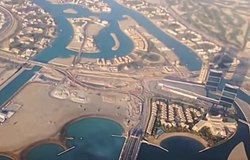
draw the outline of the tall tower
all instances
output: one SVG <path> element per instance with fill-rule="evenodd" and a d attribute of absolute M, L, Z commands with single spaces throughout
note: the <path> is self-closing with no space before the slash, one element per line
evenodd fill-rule
<path fill-rule="evenodd" d="M 220 83 L 221 83 L 223 72 L 218 70 L 212 69 L 210 69 L 207 77 L 206 84 L 206 89 L 212 91 L 216 91 L 218 88 Z"/>
<path fill-rule="evenodd" d="M 226 84 L 224 87 L 223 92 L 222 90 L 222 95 L 220 99 L 220 105 L 225 106 L 223 107 L 230 108 L 233 104 L 234 103 L 236 96 L 237 98 L 237 92 L 239 88 L 238 86 L 234 86 L 229 84 Z"/>

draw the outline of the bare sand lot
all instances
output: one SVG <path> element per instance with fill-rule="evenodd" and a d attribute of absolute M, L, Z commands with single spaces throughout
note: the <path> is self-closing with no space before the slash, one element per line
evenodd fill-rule
<path fill-rule="evenodd" d="M 1 69 L 0 67 L 0 86 L 4 84 L 13 74 L 14 76 L 14 73 L 18 70 L 16 69 L 12 69 L 8 70 L 2 69 L 5 71 L 1 72 L 2 67 Z"/>
<path fill-rule="evenodd" d="M 228 160 L 248 160 L 245 149 L 244 143 L 242 142 L 240 143 L 233 149 L 228 158 Z"/>
<path fill-rule="evenodd" d="M 11 118 L 4 123 L 0 128 L 0 152 L 16 151 L 17 154 L 23 149 L 33 143 L 51 138 L 52 137 L 59 137 L 59 134 L 62 128 L 66 123 L 79 117 L 92 115 L 99 117 L 108 117 L 119 122 L 122 126 L 126 127 L 125 122 L 127 116 L 126 108 L 115 109 L 116 105 L 111 104 L 102 102 L 99 98 L 93 99 L 92 98 L 91 103 L 85 104 L 74 103 L 74 102 L 67 100 L 62 100 L 50 97 L 49 93 L 55 87 L 47 84 L 35 83 L 29 83 L 22 91 L 17 94 L 12 101 L 23 105 L 21 109 Z"/>
<path fill-rule="evenodd" d="M 70 66 L 72 63 L 74 59 L 74 56 L 72 56 L 70 57 L 64 58 L 58 57 L 54 59 L 52 59 L 49 63 L 53 64 L 57 64 L 65 66 Z"/>
<path fill-rule="evenodd" d="M 65 9 L 63 12 L 65 13 L 72 14 L 76 14 L 79 13 L 75 10 L 71 8 L 67 8 L 69 9 Z"/>
<path fill-rule="evenodd" d="M 71 57 L 64 58 L 58 57 L 50 61 L 49 63 L 52 64 L 63 66 L 67 66 L 65 67 L 71 66 L 75 56 L 71 56 Z M 83 63 L 89 63 L 87 62 L 91 63 L 95 63 L 96 61 L 95 59 L 87 58 L 82 57 L 81 60 Z M 83 52 L 82 54 L 84 54 Z"/>

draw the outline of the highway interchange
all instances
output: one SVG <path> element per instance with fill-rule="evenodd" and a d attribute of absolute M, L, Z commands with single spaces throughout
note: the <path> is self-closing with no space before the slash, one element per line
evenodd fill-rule
<path fill-rule="evenodd" d="M 97 86 L 89 82 L 87 83 L 79 80 L 76 77 L 77 74 L 74 67 L 68 67 L 45 63 L 29 60 L 23 60 L 19 58 L 15 58 L 15 57 L 8 54 L 0 54 L 0 57 L 10 60 L 17 63 L 22 63 L 24 69 L 30 69 L 29 66 L 38 66 L 52 69 L 57 71 L 62 74 L 68 79 L 82 87 L 87 88 L 91 90 L 97 90 L 105 92 L 112 92 L 126 94 L 130 95 L 136 98 L 140 103 L 140 112 L 139 123 L 131 129 L 127 135 L 120 157 L 121 160 L 131 160 L 136 158 L 138 154 L 140 147 L 142 138 L 147 127 L 147 124 L 149 117 L 151 111 L 149 106 L 150 100 L 152 96 L 148 90 L 148 86 L 146 84 L 143 80 L 145 77 L 142 76 L 143 73 L 136 74 L 131 77 L 129 74 L 123 73 L 117 73 L 97 71 L 93 71 L 81 69 L 81 72 L 83 72 L 83 75 L 86 76 L 91 72 L 96 76 L 103 77 L 103 75 L 108 75 L 107 77 L 120 79 L 121 81 L 125 81 L 129 78 L 134 81 L 138 83 L 142 86 L 140 91 L 136 91 L 130 90 L 124 91 L 123 89 L 106 86 Z"/>

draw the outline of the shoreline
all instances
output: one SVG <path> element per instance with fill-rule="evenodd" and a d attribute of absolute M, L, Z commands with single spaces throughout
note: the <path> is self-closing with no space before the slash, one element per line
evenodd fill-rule
<path fill-rule="evenodd" d="M 26 160 L 27 156 L 28 153 L 33 149 L 41 145 L 48 144 L 53 144 L 57 145 L 63 149 L 65 150 L 68 148 L 66 147 L 62 144 L 60 140 L 46 139 L 44 140 L 43 140 L 33 143 L 27 147 L 22 150 L 18 156 L 18 160 Z"/>
<path fill-rule="evenodd" d="M 168 33 L 167 33 L 161 28 L 157 25 L 156 25 L 154 21 L 147 17 L 143 14 L 136 10 L 128 7 L 118 0 L 119 1 L 116 1 L 118 4 L 124 7 L 130 9 L 128 10 L 132 10 L 143 16 L 144 16 L 144 18 L 148 19 L 152 24 L 153 22 L 153 26 L 154 25 L 165 34 L 171 38 L 172 38 L 176 41 L 182 45 L 186 47 L 190 50 L 196 55 L 197 55 L 197 56 L 201 62 L 202 63 L 204 61 L 200 55 L 192 48 L 188 46 L 180 40 Z M 178 58 L 179 59 L 178 55 L 174 52 L 175 51 L 171 49 L 175 54 Z M 184 64 L 187 69 L 187 70 L 191 72 L 187 67 L 186 64 Z"/>
<path fill-rule="evenodd" d="M 58 144 L 66 149 L 65 132 L 66 128 L 73 123 L 82 119 L 93 118 L 112 120 L 114 124 L 118 124 L 122 129 L 122 135 L 126 135 L 131 127 L 125 120 L 126 115 L 117 116 L 117 114 L 112 114 L 108 111 L 115 106 L 111 106 L 101 112 L 97 112 L 98 106 L 102 105 L 105 108 L 107 104 L 100 103 L 99 105 L 89 103 L 80 108 L 80 103 L 76 103 L 66 100 L 62 101 L 62 100 L 53 99 L 47 94 L 50 89 L 51 91 L 51 86 L 46 84 L 36 82 L 32 82 L 24 86 L 23 90 L 16 95 L 13 100 L 17 103 L 23 104 L 23 106 L 20 111 L 19 111 L 1 127 L 3 132 L 0 135 L 7 135 L 4 133 L 10 132 L 10 134 L 3 139 L 3 136 L 0 145 L 1 150 L 0 155 L 8 155 L 12 157 L 19 157 L 20 153 L 23 153 L 32 148 L 41 144 L 48 143 L 53 143 Z M 29 122 L 26 115 L 33 112 L 35 110 L 41 111 L 38 113 L 31 116 L 34 117 L 38 117 L 37 122 Z M 33 98 L 27 95 L 23 96 L 24 94 L 29 92 L 35 88 L 38 89 L 38 93 L 32 95 L 38 98 Z M 49 109 L 52 110 L 57 110 L 57 116 L 52 113 L 51 114 L 40 117 L 37 115 L 44 115 L 45 111 Z M 30 130 L 30 134 L 26 134 L 27 127 L 35 124 L 35 123 L 39 123 L 39 125 Z M 48 101 L 48 99 L 52 103 L 46 107 L 42 105 Z M 82 107 L 87 107 L 88 112 L 81 112 L 84 108 Z M 27 125 L 25 128 L 21 127 L 25 122 Z M 34 103 L 37 103 L 36 107 L 34 107 Z M 44 99 L 41 101 L 37 100 L 39 99 Z M 11 127 L 15 124 L 15 128 Z M 46 88 L 41 90 L 41 87 Z M 33 99 L 32 102 L 28 99 Z M 117 112 L 123 112 L 121 110 Z M 22 139 L 19 142 L 20 137 Z M 21 118 L 21 121 L 18 120 Z"/>
<path fill-rule="evenodd" d="M 209 146 L 208 142 L 201 137 L 190 133 L 184 132 L 174 132 L 170 133 L 165 133 L 160 136 L 156 139 L 149 141 L 151 143 L 156 145 L 161 146 L 161 144 L 164 140 L 174 137 L 185 137 L 190 138 L 200 143 L 204 148 L 208 148 L 208 144 Z"/>
<path fill-rule="evenodd" d="M 250 91 L 249 91 L 243 87 L 241 87 L 240 90 L 247 95 L 250 96 Z"/>
<path fill-rule="evenodd" d="M 247 160 L 248 158 L 246 152 L 245 146 L 243 142 L 241 142 L 235 146 L 232 150 L 228 157 L 228 160 L 234 160 L 238 159 L 243 160 Z"/>
<path fill-rule="evenodd" d="M 114 33 L 112 33 L 110 34 L 113 39 L 115 44 L 114 45 L 112 48 L 113 51 L 115 51 L 119 49 L 120 45 L 119 39 L 118 38 L 116 34 Z"/>
<path fill-rule="evenodd" d="M 111 13 L 111 9 L 110 11 L 108 11 L 94 10 L 90 7 L 88 5 L 78 4 L 71 2 L 62 2 L 64 3 L 59 2 L 56 0 L 44 0 L 54 5 L 67 5 L 68 4 L 73 5 L 77 5 L 84 8 L 87 8 L 91 13 L 96 14 Z"/>
<path fill-rule="evenodd" d="M 96 115 L 92 114 L 94 115 L 86 115 L 75 118 L 69 121 L 62 126 L 55 135 L 43 140 L 35 142 L 24 148 L 20 153 L 20 160 L 25 160 L 27 156 L 28 153 L 33 149 L 41 145 L 48 144 L 53 144 L 57 145 L 61 147 L 65 150 L 69 148 L 66 144 L 66 131 L 68 127 L 74 123 L 79 121 L 82 120 L 91 118 L 108 120 L 112 121 L 119 125 L 123 130 L 124 134 L 126 130 L 125 128 L 127 128 L 118 120 L 114 118 L 102 115 Z"/>
<path fill-rule="evenodd" d="M 139 27 L 140 28 L 146 31 L 147 34 L 152 36 L 144 27 L 139 25 L 137 21 L 131 17 L 127 15 L 123 15 L 123 19 L 124 18 L 126 19 L 119 20 L 118 23 L 120 30 L 129 37 L 129 38 L 133 43 L 134 48 L 132 52 L 130 53 L 133 53 L 135 51 L 144 51 L 148 52 L 148 44 L 147 40 L 148 36 L 143 35 L 140 31 L 139 33 L 139 29 L 133 29 L 133 33 L 129 32 L 130 28 L 133 28 L 138 25 Z M 141 42 L 143 43 L 143 47 L 138 43 Z M 136 39 L 135 37 L 136 35 Z"/>
<path fill-rule="evenodd" d="M 117 22 L 119 26 L 119 30 L 120 28 L 121 32 L 128 36 L 128 38 L 132 41 L 133 45 L 133 50 L 127 55 L 134 53 L 136 50 L 136 44 L 134 40 L 130 37 L 129 37 L 125 31 L 124 30 L 125 28 L 122 24 L 122 22 L 129 19 L 129 18 L 132 19 L 127 15 L 122 16 L 126 18 L 126 19 L 121 20 L 117 21 Z"/>
<path fill-rule="evenodd" d="M 2 136 L 0 139 L 1 142 L 0 147 L 1 152 L 6 153 L 12 152 L 17 153 L 33 143 L 55 137 L 60 135 L 62 127 L 71 122 L 79 119 L 92 117 L 99 118 L 103 118 L 112 120 L 122 126 L 125 134 L 132 127 L 126 123 L 125 119 L 127 115 L 122 113 L 125 108 L 123 108 L 113 114 L 110 111 L 114 106 L 102 102 L 97 104 L 89 103 L 81 107 L 79 103 L 77 103 L 67 100 L 61 100 L 50 97 L 49 92 L 52 89 L 50 85 L 41 83 L 34 82 L 28 84 L 23 87 L 22 91 L 17 93 L 13 100 L 14 101 L 23 105 L 23 107 L 10 119 L 2 126 L 1 125 L 2 132 L 0 132 L 0 136 Z M 26 131 L 29 127 L 36 123 L 40 124 L 36 127 L 31 128 L 29 133 L 27 135 Z M 37 122 L 29 121 L 28 115 L 30 115 L 31 112 L 31 118 L 38 117 Z M 95 100 L 99 100 L 100 97 L 91 97 L 93 95 L 89 95 L 93 102 L 95 102 Z M 56 110 L 57 114 L 52 113 L 48 114 L 46 110 Z M 31 95 L 26 94 L 34 90 L 34 88 L 39 90 Z M 101 104 L 103 112 L 98 112 L 98 108 Z M 51 102 L 50 105 L 44 106 L 43 104 L 47 102 Z M 89 112 L 83 112 L 84 106 Z M 118 112 L 122 114 L 121 116 L 117 116 Z M 26 123 L 26 128 L 21 126 Z M 3 137 L 2 135 L 8 135 Z M 17 140 L 21 138 L 21 140 Z M 40 112 L 33 112 L 38 111 Z"/>
<path fill-rule="evenodd" d="M 67 20 L 71 26 L 73 30 L 73 35 L 72 35 L 70 43 L 65 47 L 67 49 L 74 52 L 79 52 L 89 54 L 95 54 L 100 52 L 100 51 L 95 41 L 95 37 L 99 34 L 102 29 L 106 27 L 104 24 L 104 26 L 97 22 L 96 17 L 88 18 L 90 17 L 84 17 L 80 18 L 77 18 L 76 22 L 77 21 L 82 22 L 84 23 L 81 30 L 79 32 L 79 26 L 75 24 L 74 23 L 74 18 L 67 18 Z M 82 39 L 80 42 L 78 39 L 80 36 Z"/>
<path fill-rule="evenodd" d="M 63 13 L 70 14 L 78 14 L 78 12 L 72 8 L 68 8 L 68 9 L 63 10 Z"/>
<path fill-rule="evenodd" d="M 13 160 L 18 160 L 16 156 L 11 153 L 5 154 L 7 153 L 0 153 L 0 159 L 2 157 L 7 158 Z"/>
<path fill-rule="evenodd" d="M 11 100 L 15 98 L 15 96 L 16 96 L 30 83 L 32 79 L 35 75 L 34 73 L 34 75 L 19 87 L 11 96 L 0 105 L 0 110 L 3 106 L 4 108 Z M 5 88 L 7 86 L 20 75 L 24 73 L 22 72 L 25 72 L 25 70 L 21 70 L 23 69 L 20 70 L 15 74 L 10 78 L 12 79 L 9 79 L 6 83 L 8 84 L 2 84 L 5 85 L 5 86 L 2 87 L 4 88 L 1 88 L 0 87 L 1 91 L 2 89 L 6 89 Z"/>
<path fill-rule="evenodd" d="M 0 152 L 0 156 L 3 156 L 9 158 L 13 160 L 25 160 L 27 156 L 28 153 L 33 149 L 41 145 L 49 144 L 53 144 L 57 145 L 63 149 L 65 150 L 69 148 L 68 147 L 66 144 L 66 131 L 69 126 L 78 121 L 91 118 L 108 120 L 112 121 L 117 124 L 122 128 L 123 132 L 123 135 L 126 131 L 126 126 L 119 121 L 118 119 L 111 117 L 110 117 L 103 115 L 96 115 L 92 114 L 90 115 L 86 115 L 75 118 L 69 121 L 62 126 L 56 133 L 45 139 L 34 142 L 27 146 L 19 149 L 21 151 L 12 151 Z"/>
<path fill-rule="evenodd" d="M 105 115 L 90 114 L 88 115 L 84 115 L 73 119 L 64 124 L 64 126 L 60 129 L 59 133 L 60 131 L 60 136 L 61 138 L 65 138 L 66 130 L 69 126 L 76 122 L 80 121 L 81 120 L 92 118 L 99 119 L 109 120 L 114 122 L 118 124 L 123 130 L 124 133 L 126 130 L 126 126 L 119 121 L 119 120 L 112 117 L 105 116 Z"/>

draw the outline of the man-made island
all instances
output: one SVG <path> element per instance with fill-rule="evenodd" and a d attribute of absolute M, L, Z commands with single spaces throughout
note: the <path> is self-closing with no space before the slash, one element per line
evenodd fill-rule
<path fill-rule="evenodd" d="M 69 14 L 75 14 L 79 13 L 75 10 L 71 8 L 67 8 L 69 9 L 66 9 L 62 12 Z"/>
<path fill-rule="evenodd" d="M 104 27 L 108 25 L 108 22 L 106 21 L 102 21 L 99 19 L 92 17 L 90 18 L 76 18 L 68 19 L 72 26 L 74 31 L 74 36 L 71 41 L 67 48 L 68 49 L 73 51 L 83 53 L 81 52 L 88 53 L 97 53 L 100 51 L 99 50 L 95 42 L 95 41 L 94 37 L 98 35 L 99 31 L 103 29 Z"/>
<path fill-rule="evenodd" d="M 75 4 L 81 6 L 85 8 L 88 8 L 91 12 L 96 13 L 110 13 L 112 10 L 107 3 L 104 2 L 100 0 L 83 1 L 67 0 L 59 0 L 61 1 L 55 0 L 49 0 L 51 3 L 56 4 Z"/>
<path fill-rule="evenodd" d="M 249 13 L 245 12 L 248 2 L 244 0 L 239 4 L 232 0 L 230 0 L 226 3 L 216 0 L 213 4 L 209 1 L 205 1 L 199 4 L 195 3 L 191 0 L 186 1 L 184 0 L 180 0 L 168 1 L 164 3 L 161 1 L 140 1 L 118 0 L 119 3 L 142 14 L 149 19 L 156 25 L 166 33 L 194 50 L 206 65 L 211 61 L 216 64 L 215 67 L 219 67 L 224 66 L 220 69 L 225 70 L 225 79 L 235 81 L 241 81 L 241 85 L 245 91 L 245 92 L 249 94 L 250 86 L 250 70 L 244 68 L 249 68 L 249 48 L 250 44 L 249 19 Z M 235 7 L 237 12 L 235 14 Z"/>
<path fill-rule="evenodd" d="M 113 51 L 115 51 L 119 49 L 120 45 L 119 39 L 117 37 L 115 33 L 111 33 L 110 35 L 111 35 L 114 41 L 114 46 L 112 48 Z"/>

